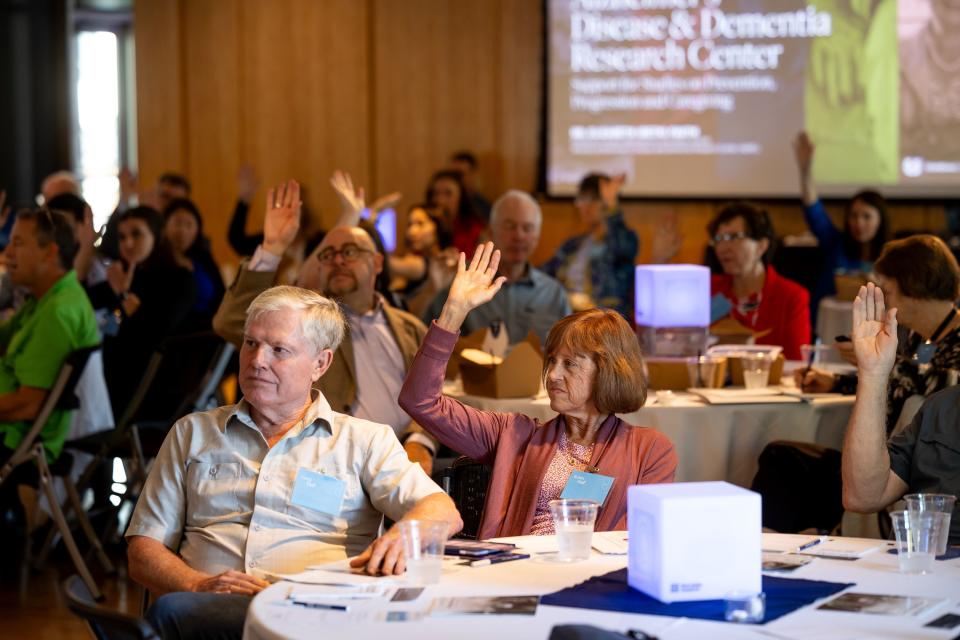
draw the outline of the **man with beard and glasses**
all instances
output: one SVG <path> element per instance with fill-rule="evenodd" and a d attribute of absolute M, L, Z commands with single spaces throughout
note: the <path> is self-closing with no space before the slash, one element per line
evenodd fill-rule
<path fill-rule="evenodd" d="M 391 306 L 375 290 L 376 277 L 383 268 L 384 256 L 378 253 L 371 237 L 359 227 L 338 226 L 329 231 L 320 244 L 302 264 L 296 285 L 316 291 L 340 303 L 348 321 L 349 331 L 334 355 L 329 371 L 316 384 L 335 411 L 391 426 L 401 441 L 410 460 L 419 463 L 430 473 L 437 442 L 424 432 L 398 405 L 397 398 L 407 371 L 426 332 L 425 326 L 415 316 Z M 242 263 L 236 280 L 226 293 L 213 322 L 215 331 L 236 345 L 240 345 L 247 308 L 254 298 L 274 284 L 280 259 L 297 234 L 300 218 L 299 185 L 293 180 L 268 192 L 263 242 L 249 260 Z"/>

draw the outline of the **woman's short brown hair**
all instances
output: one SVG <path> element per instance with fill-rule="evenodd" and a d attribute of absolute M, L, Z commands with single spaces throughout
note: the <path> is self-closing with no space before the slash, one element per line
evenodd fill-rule
<path fill-rule="evenodd" d="M 960 294 L 960 269 L 956 259 L 946 244 L 938 237 L 931 235 L 917 235 L 886 243 L 873 268 L 877 273 L 896 281 L 901 295 L 920 300 L 956 300 Z"/>
<path fill-rule="evenodd" d="M 546 340 L 543 374 L 545 378 L 550 361 L 563 348 L 573 354 L 590 355 L 597 368 L 592 393 L 593 403 L 601 413 L 628 413 L 639 410 L 645 402 L 647 393 L 647 381 L 643 372 L 643 360 L 638 340 L 630 326 L 619 313 L 610 310 L 590 309 L 572 314 L 562 319 L 551 328 Z"/>

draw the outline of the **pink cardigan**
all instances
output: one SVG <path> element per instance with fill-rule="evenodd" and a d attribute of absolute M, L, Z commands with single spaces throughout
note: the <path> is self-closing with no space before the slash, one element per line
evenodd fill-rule
<path fill-rule="evenodd" d="M 565 422 L 562 415 L 544 423 L 522 414 L 485 412 L 467 406 L 442 394 L 445 367 L 459 335 L 442 329 L 433 322 L 411 366 L 399 397 L 400 406 L 418 423 L 441 442 L 459 452 L 493 467 L 479 530 L 479 538 L 526 535 L 531 531 L 539 490 L 548 467 L 556 452 L 558 439 Z M 652 428 L 633 427 L 611 414 L 600 427 L 590 464 L 598 468 L 600 473 L 615 479 L 606 501 L 598 513 L 596 531 L 626 530 L 627 487 L 634 484 L 673 482 L 677 461 L 673 445 L 667 437 Z"/>

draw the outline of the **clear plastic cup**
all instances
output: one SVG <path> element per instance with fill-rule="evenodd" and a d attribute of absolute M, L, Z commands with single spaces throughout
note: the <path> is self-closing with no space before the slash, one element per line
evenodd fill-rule
<path fill-rule="evenodd" d="M 945 521 L 941 530 L 937 546 L 936 555 L 942 555 L 946 553 L 949 537 L 951 517 L 956 501 L 956 496 L 948 494 L 909 494 L 904 497 L 908 510 L 924 512 L 934 512 L 946 514 Z"/>
<path fill-rule="evenodd" d="M 398 522 L 396 526 L 400 528 L 405 557 L 406 567 L 405 580 L 411 583 L 422 585 L 433 584 L 439 581 L 441 573 L 445 544 L 448 533 L 448 527 L 446 523 L 427 520 L 408 520 Z"/>
<path fill-rule="evenodd" d="M 717 388 L 723 386 L 723 381 L 720 377 L 718 369 L 727 358 L 722 357 L 705 355 L 703 356 L 686 358 L 687 367 L 689 379 L 689 386 L 697 388 Z"/>
<path fill-rule="evenodd" d="M 724 599 L 725 605 L 725 621 L 739 623 L 757 623 L 763 621 L 765 614 L 765 594 L 761 592 L 734 591 L 727 594 Z"/>
<path fill-rule="evenodd" d="M 757 389 L 764 388 L 768 385 L 770 372 L 773 360 L 768 353 L 744 353 L 741 357 L 743 376 L 745 388 L 750 389 Z"/>
<path fill-rule="evenodd" d="M 557 560 L 563 562 L 574 562 L 588 559 L 591 552 L 592 537 L 598 508 L 597 502 L 586 500 L 557 499 L 551 500 L 549 504 L 559 548 Z"/>
<path fill-rule="evenodd" d="M 811 366 L 815 366 L 839 361 L 839 357 L 834 346 L 830 344 L 806 344 L 800 346 L 801 356 L 801 361 L 805 366 L 809 363 Z"/>
<path fill-rule="evenodd" d="M 910 574 L 924 574 L 932 572 L 938 538 L 944 519 L 943 514 L 935 512 L 926 512 L 903 510 L 890 513 L 896 538 L 900 573 Z"/>

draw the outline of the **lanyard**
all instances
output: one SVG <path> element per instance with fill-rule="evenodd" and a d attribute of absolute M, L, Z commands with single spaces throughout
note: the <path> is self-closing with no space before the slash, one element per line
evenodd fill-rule
<path fill-rule="evenodd" d="M 952 307 L 946 316 L 929 339 L 919 344 L 916 348 L 913 357 L 914 362 L 921 365 L 926 365 L 931 362 L 936 351 L 936 346 L 935 341 L 939 339 L 943 333 L 954 319 L 958 312 L 956 307 Z"/>

